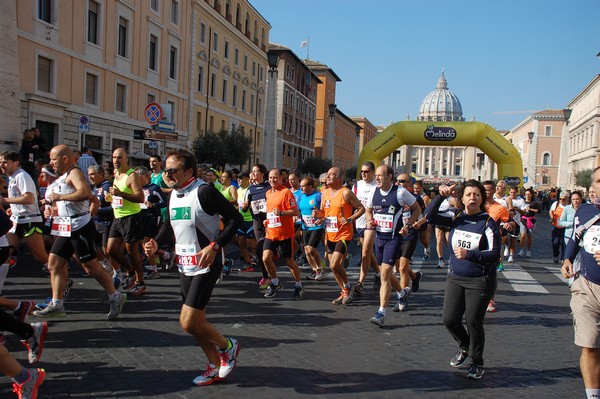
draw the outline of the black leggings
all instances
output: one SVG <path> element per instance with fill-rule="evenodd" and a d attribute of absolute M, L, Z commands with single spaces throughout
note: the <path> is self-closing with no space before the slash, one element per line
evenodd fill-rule
<path fill-rule="evenodd" d="M 30 324 L 21 322 L 13 316 L 4 311 L 5 310 L 0 309 L 0 331 L 8 331 L 18 336 L 23 340 L 29 339 L 33 335 L 33 330 Z"/>
<path fill-rule="evenodd" d="M 265 234 L 265 227 L 262 220 L 253 219 L 253 227 L 256 240 L 256 249 L 257 263 L 261 270 L 262 276 L 263 278 L 268 279 L 269 275 L 262 259 L 263 254 L 264 250 Z"/>
<path fill-rule="evenodd" d="M 489 301 L 493 298 L 497 287 L 497 279 L 496 275 L 484 277 L 461 277 L 450 274 L 447 279 L 443 310 L 443 323 L 462 350 L 467 350 L 473 362 L 478 365 L 484 365 L 483 356 L 485 337 L 483 323 Z M 463 314 L 466 319 L 467 328 L 462 324 Z"/>

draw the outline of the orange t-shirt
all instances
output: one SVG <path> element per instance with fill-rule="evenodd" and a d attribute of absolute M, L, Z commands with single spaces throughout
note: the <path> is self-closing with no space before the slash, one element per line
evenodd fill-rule
<path fill-rule="evenodd" d="M 499 203 L 495 201 L 493 204 L 487 205 L 486 209 L 491 218 L 498 223 L 499 222 L 507 222 L 509 218 L 509 214 L 508 209 Z"/>
<path fill-rule="evenodd" d="M 266 192 L 267 228 L 266 226 L 266 238 L 275 241 L 280 241 L 295 237 L 295 230 L 293 216 L 287 216 L 280 215 L 276 217 L 273 213 L 273 209 L 277 209 L 281 211 L 285 211 L 297 208 L 295 197 L 290 190 L 283 186 L 275 190 L 271 189 Z"/>
<path fill-rule="evenodd" d="M 343 195 L 344 191 L 349 189 L 345 187 L 341 187 L 333 197 L 331 196 L 332 188 L 328 188 L 322 193 L 321 208 L 325 215 L 325 223 L 327 238 L 328 241 L 337 242 L 342 240 L 349 241 L 353 239 L 353 227 L 352 223 L 347 223 L 341 227 L 339 217 L 349 218 L 353 213 L 353 207 L 343 199 Z"/>

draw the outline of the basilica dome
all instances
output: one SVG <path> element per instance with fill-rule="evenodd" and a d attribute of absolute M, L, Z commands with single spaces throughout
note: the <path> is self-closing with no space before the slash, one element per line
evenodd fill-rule
<path fill-rule="evenodd" d="M 448 89 L 446 80 L 443 71 L 437 83 L 436 89 L 430 92 L 425 98 L 421 104 L 417 120 L 422 121 L 464 121 L 461 104 L 456 95 Z"/>

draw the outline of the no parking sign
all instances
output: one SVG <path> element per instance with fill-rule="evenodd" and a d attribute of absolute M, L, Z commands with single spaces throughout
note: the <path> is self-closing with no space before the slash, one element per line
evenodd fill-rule
<path fill-rule="evenodd" d="M 163 112 L 160 104 L 154 102 L 150 102 L 145 108 L 144 116 L 147 122 L 151 125 L 156 125 L 161 119 L 162 121 Z"/>
<path fill-rule="evenodd" d="M 88 133 L 89 131 L 89 116 L 85 115 L 80 115 L 79 120 L 79 127 L 78 131 L 81 133 Z"/>

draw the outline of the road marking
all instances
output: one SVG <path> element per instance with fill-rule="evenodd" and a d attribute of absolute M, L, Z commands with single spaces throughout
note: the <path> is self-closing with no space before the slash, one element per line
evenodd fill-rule
<path fill-rule="evenodd" d="M 545 268 L 551 272 L 556 276 L 562 281 L 565 283 L 568 283 L 568 279 L 564 278 L 560 270 L 561 270 L 561 266 L 555 265 L 557 266 L 551 265 L 546 265 Z"/>
<path fill-rule="evenodd" d="M 517 263 L 509 263 L 504 265 L 505 269 L 502 273 L 511 285 L 515 291 L 519 292 L 538 293 L 543 293 L 548 294 L 549 292 L 534 278 L 528 273 Z"/>

